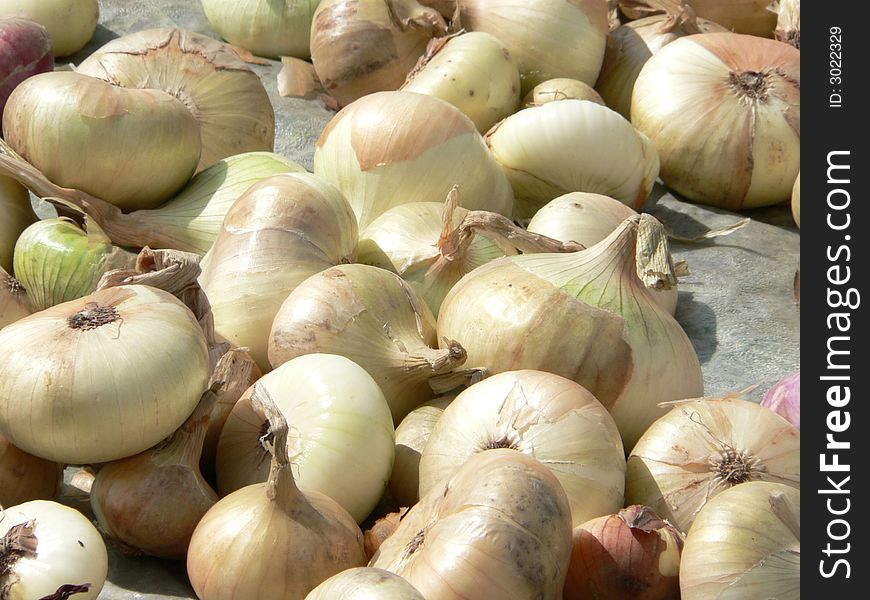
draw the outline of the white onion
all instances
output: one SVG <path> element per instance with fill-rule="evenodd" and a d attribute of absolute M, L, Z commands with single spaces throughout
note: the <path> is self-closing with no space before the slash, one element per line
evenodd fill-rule
<path fill-rule="evenodd" d="M 330 578 L 309 593 L 304 600 L 425 600 L 423 596 L 409 583 L 401 577 L 382 569 L 367 567 L 361 567 L 344 571 Z"/>
<path fill-rule="evenodd" d="M 83 48 L 93 36 L 99 19 L 99 0 L 0 0 L 0 17 L 22 17 L 36 22 L 45 27 L 51 37 L 52 47 L 55 57 L 66 57 Z"/>

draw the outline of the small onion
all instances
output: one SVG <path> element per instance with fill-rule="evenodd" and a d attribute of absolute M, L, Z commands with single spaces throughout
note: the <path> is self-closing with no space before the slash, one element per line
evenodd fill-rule
<path fill-rule="evenodd" d="M 752 402 L 735 397 L 700 399 L 679 404 L 653 424 L 644 434 L 632 450 L 627 466 L 626 500 L 630 503 L 647 505 L 682 531 L 687 532 L 696 516 L 710 499 L 727 489 L 752 481 L 768 481 L 800 487 L 800 431 L 778 415 Z"/>
<path fill-rule="evenodd" d="M 0 430 L 15 446 L 40 457 L 64 463 L 83 464 L 115 460 L 144 451 L 172 433 L 190 415 L 208 379 L 209 357 L 204 333 L 190 310 L 172 295 L 142 284 L 110 288 L 36 313 L 0 330 Z"/>
<path fill-rule="evenodd" d="M 269 472 L 268 454 L 260 440 L 266 428 L 266 415 L 251 403 L 255 389 L 266 389 L 292 428 L 287 440 L 287 451 L 292 458 L 295 479 L 303 489 L 316 491 L 332 498 L 361 523 L 375 507 L 386 487 L 393 464 L 395 436 L 389 407 L 379 387 L 363 369 L 345 357 L 323 354 L 311 354 L 293 359 L 264 376 L 241 397 L 234 407 L 222 430 L 217 450 L 216 468 L 219 491 L 223 496 L 248 485 L 267 480 Z"/>
<path fill-rule="evenodd" d="M 800 429 L 800 370 L 783 378 L 771 387 L 765 394 L 762 400 L 761 405 L 772 410 Z"/>
<path fill-rule="evenodd" d="M 561 77 L 574 78 L 590 85 L 594 84 L 602 62 L 608 29 L 608 5 L 602 0 L 458 0 L 462 25 L 470 30 L 490 33 L 503 42 L 519 64 L 524 94 L 545 80 Z"/>
<path fill-rule="evenodd" d="M 310 43 L 311 54 L 316 72 L 325 89 L 341 106 L 345 106 L 364 96 L 374 92 L 398 89 L 424 52 L 429 40 L 446 33 L 446 25 L 442 17 L 433 9 L 424 7 L 414 0 L 321 0 L 313 18 Z"/>
<path fill-rule="evenodd" d="M 66 57 L 83 48 L 93 36 L 99 19 L 99 0 L 0 0 L 0 17 L 19 17 L 35 21 L 44 27 L 50 36 L 54 57 Z"/>
<path fill-rule="evenodd" d="M 8 96 L 17 85 L 32 75 L 53 70 L 54 64 L 51 39 L 46 29 L 41 25 L 28 18 L 0 18 L 0 114 L 1 116 Z"/>
<path fill-rule="evenodd" d="M 18 280 L 11 276 L 0 266 L 0 329 L 11 323 L 31 314 L 33 309 L 26 292 Z"/>
<path fill-rule="evenodd" d="M 106 547 L 100 534 L 87 518 L 74 509 L 51 501 L 36 500 L 4 508 L 0 522 L 0 593 L 10 600 L 27 600 L 41 598 L 68 598 L 74 595 L 77 600 L 95 600 L 102 590 L 108 571 L 108 557 Z"/>
<path fill-rule="evenodd" d="M 775 5 L 778 5 L 778 10 L 777 25 L 775 31 L 775 38 L 780 41 L 790 44 L 800 49 L 800 0 L 775 0 Z"/>
<path fill-rule="evenodd" d="M 800 52 L 788 44 L 734 33 L 706 33 L 678 39 L 664 47 L 646 63 L 636 81 L 632 98 L 631 115 L 633 124 L 653 141 L 661 159 L 661 177 L 665 184 L 689 200 L 735 210 L 775 204 L 787 200 L 800 167 Z"/>
<path fill-rule="evenodd" d="M 12 274 L 13 269 L 13 253 L 15 244 L 22 231 L 38 219 L 33 212 L 27 190 L 14 180 L 8 177 L 0 176 L 0 267 Z"/>
<path fill-rule="evenodd" d="M 645 204 L 659 171 L 659 158 L 651 141 L 617 113 L 596 103 L 578 100 L 564 100 L 522 110 L 504 120 L 487 134 L 487 142 L 496 161 L 500 164 L 512 186 L 520 215 L 530 217 L 547 202 L 563 194 L 574 191 L 592 192 L 611 196 L 638 210 Z M 577 153 L 578 143 L 590 150 Z"/>
<path fill-rule="evenodd" d="M 314 173 L 339 187 L 354 209 L 361 230 L 393 206 L 409 202 L 443 202 L 454 185 L 458 185 L 462 206 L 469 209 L 490 210 L 510 217 L 514 206 L 510 185 L 471 120 L 447 102 L 427 95 L 408 92 L 383 92 L 366 96 L 339 112 L 328 125 L 317 142 L 314 158 Z"/>
<path fill-rule="evenodd" d="M 11 444 L 4 436 L 0 433 L 0 507 L 11 506 L 33 500 L 54 498 L 60 488 L 63 478 L 63 465 L 58 463 L 39 458 L 20 450 Z"/>
<path fill-rule="evenodd" d="M 799 171 L 792 189 L 791 206 L 793 216 L 796 224 L 800 229 L 800 173 Z"/>
<path fill-rule="evenodd" d="M 800 490 L 785 485 L 767 482 L 749 482 L 726 491 L 711 500 L 698 515 L 687 536 L 680 568 L 680 590 L 682 600 L 773 598 L 780 600 L 798 600 L 800 596 Z"/>
<path fill-rule="evenodd" d="M 557 78 L 542 82 L 529 91 L 522 103 L 523 107 L 540 106 L 550 102 L 571 99 L 588 100 L 605 106 L 604 101 L 597 91 L 589 85 L 578 80 L 565 78 Z"/>
<path fill-rule="evenodd" d="M 649 507 L 632 505 L 613 515 L 602 516 L 576 527 L 573 532 L 573 549 L 562 600 L 669 600 L 679 597 L 678 575 L 684 536 L 667 522 L 660 519 Z"/>
<path fill-rule="evenodd" d="M 471 119 L 480 132 L 484 133 L 497 122 L 516 111 L 520 96 L 520 79 L 515 60 L 502 43 L 492 35 L 482 32 L 470 32 L 458 36 L 436 40 L 430 44 L 430 48 L 411 73 L 401 90 L 432 95 L 448 102 L 459 109 Z"/>
<path fill-rule="evenodd" d="M 367 567 L 361 567 L 344 571 L 326 580 L 306 596 L 304 600 L 425 600 L 423 596 L 409 583 L 403 578 L 382 569 Z"/>
<path fill-rule="evenodd" d="M 472 456 L 493 448 L 510 448 L 534 457 L 553 472 L 567 494 L 574 526 L 596 517 L 612 513 L 623 506 L 625 452 L 616 425 L 607 410 L 585 388 L 570 380 L 544 371 L 522 370 L 497 374 L 467 388 L 449 405 L 435 425 L 423 450 L 419 466 L 419 491 L 421 497 L 442 484 Z"/>
<path fill-rule="evenodd" d="M 320 0 L 283 0 L 277 3 L 272 0 L 201 0 L 202 7 L 212 27 L 228 42 L 246 49 L 259 56 L 274 58 L 285 56 L 308 58 L 310 54 L 309 47 L 310 28 L 314 12 Z"/>

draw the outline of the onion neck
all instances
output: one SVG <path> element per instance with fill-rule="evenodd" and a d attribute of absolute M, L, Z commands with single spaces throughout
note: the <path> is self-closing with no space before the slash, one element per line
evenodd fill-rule
<path fill-rule="evenodd" d="M 36 558 L 38 541 L 34 532 L 34 520 L 12 526 L 0 540 L 0 582 L 13 572 L 15 563 L 22 558 Z M 3 586 L 0 590 L 0 597 L 6 599 L 7 588 Z M 0 515 L 4 514 L 0 510 Z"/>

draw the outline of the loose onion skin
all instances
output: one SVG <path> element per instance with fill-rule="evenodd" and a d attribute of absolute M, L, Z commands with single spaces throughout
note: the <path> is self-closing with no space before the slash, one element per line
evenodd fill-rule
<path fill-rule="evenodd" d="M 0 506 L 7 507 L 33 500 L 41 500 L 53 498 L 59 490 L 62 482 L 63 472 L 63 465 L 36 457 L 20 450 L 11 444 L 4 436 L 0 433 Z"/>
<path fill-rule="evenodd" d="M 17 85 L 32 75 L 53 70 L 54 64 L 51 40 L 47 30 L 41 25 L 28 18 L 0 18 L 0 114 L 1 116 L 8 96 Z"/>
<path fill-rule="evenodd" d="M 308 595 L 304 600 L 425 600 L 423 596 L 409 583 L 401 577 L 382 569 L 367 567 L 361 567 L 344 571 L 323 582 Z"/>
<path fill-rule="evenodd" d="M 31 206 L 29 194 L 25 188 L 11 178 L 0 176 L 0 267 L 11 274 L 13 270 L 13 256 L 15 243 L 22 231 L 37 220 Z"/>
<path fill-rule="evenodd" d="M 99 19 L 99 0 L 0 0 L 0 17 L 19 17 L 35 21 L 44 27 L 50 36 L 53 53 L 55 57 L 66 57 L 82 49 L 93 36 Z"/>
<path fill-rule="evenodd" d="M 769 408 L 784 418 L 800 430 L 800 370 L 783 378 L 768 390 L 762 399 L 761 406 Z"/>

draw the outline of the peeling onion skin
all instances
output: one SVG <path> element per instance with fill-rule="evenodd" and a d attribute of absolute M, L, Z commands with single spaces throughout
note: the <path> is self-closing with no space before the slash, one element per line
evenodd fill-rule
<path fill-rule="evenodd" d="M 561 597 L 571 551 L 571 520 L 567 497 L 553 474 L 532 457 L 509 449 L 494 449 L 475 455 L 443 485 L 433 490 L 408 512 L 396 532 L 384 541 L 369 565 L 396 573 L 413 585 L 424 597 L 442 600 L 529 600 Z"/>
<path fill-rule="evenodd" d="M 308 595 L 304 600 L 425 600 L 423 596 L 409 583 L 401 577 L 382 569 L 367 567 L 361 567 L 344 571 L 323 582 Z"/>
<path fill-rule="evenodd" d="M 13 89 L 25 79 L 36 74 L 54 70 L 54 60 L 51 39 L 46 29 L 42 25 L 25 18 L 0 18 L 0 115 L 2 115 L 6 100 Z"/>
<path fill-rule="evenodd" d="M 747 598 L 776 598 L 780 600 L 799 600 L 800 594 L 800 489 L 769 482 L 749 482 L 726 491 L 711 500 L 698 515 L 687 536 L 680 569 L 680 590 L 682 600 L 706 600 L 710 598 L 725 600 L 741 600 Z"/>
<path fill-rule="evenodd" d="M 768 390 L 765 394 L 760 405 L 772 410 L 784 418 L 800 430 L 800 370 L 784 377 Z"/>
<path fill-rule="evenodd" d="M 661 177 L 666 185 L 690 201 L 735 210 L 771 205 L 788 200 L 800 166 L 800 51 L 781 42 L 732 33 L 707 33 L 678 39 L 664 47 L 645 64 L 635 84 L 631 108 L 632 123 L 652 140 L 661 159 Z"/>
<path fill-rule="evenodd" d="M 19 17 L 32 20 L 44 26 L 51 39 L 52 50 L 55 57 L 65 57 L 71 55 L 84 47 L 93 36 L 99 19 L 99 0 L 0 0 L 0 17 Z"/>
<path fill-rule="evenodd" d="M 4 436 L 0 433 L 0 506 L 7 507 L 33 500 L 45 500 L 53 498 L 59 490 L 62 482 L 64 465 L 36 457 L 20 450 L 11 444 Z"/>
<path fill-rule="evenodd" d="M 13 271 L 13 256 L 15 244 L 19 236 L 26 228 L 38 219 L 33 212 L 28 191 L 16 181 L 7 177 L 0 176 L 0 267 L 11 275 Z"/>
<path fill-rule="evenodd" d="M 777 19 L 776 14 L 769 10 L 770 0 L 683 0 L 694 10 L 698 17 L 710 20 L 738 33 L 768 38 L 773 37 Z"/>

